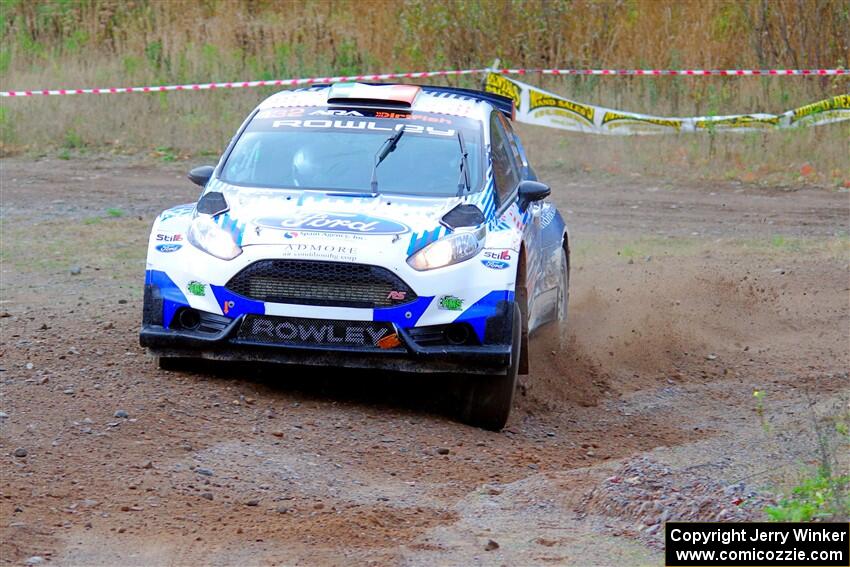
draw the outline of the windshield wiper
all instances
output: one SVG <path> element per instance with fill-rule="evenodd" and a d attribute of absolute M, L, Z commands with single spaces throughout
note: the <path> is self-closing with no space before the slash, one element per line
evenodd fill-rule
<path fill-rule="evenodd" d="M 388 155 L 395 150 L 401 137 L 405 133 L 405 129 L 403 126 L 399 130 L 390 137 L 384 143 L 379 149 L 375 156 L 375 161 L 372 171 L 370 184 L 372 193 L 376 195 L 378 191 L 377 168 Z"/>
<path fill-rule="evenodd" d="M 471 185 L 469 173 L 468 153 L 462 133 L 459 129 L 457 135 L 461 152 L 460 173 L 458 181 L 458 189 L 457 196 L 461 196 L 465 188 L 467 191 L 471 190 Z"/>

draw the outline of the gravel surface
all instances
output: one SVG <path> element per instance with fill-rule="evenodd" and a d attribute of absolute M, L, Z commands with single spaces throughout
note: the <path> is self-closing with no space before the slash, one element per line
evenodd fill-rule
<path fill-rule="evenodd" d="M 670 520 L 758 519 L 784 483 L 817 458 L 812 423 L 850 395 L 850 366 L 847 239 L 850 199 L 846 192 L 811 188 L 785 189 L 696 182 L 676 185 L 642 178 L 576 178 L 554 170 L 540 172 L 572 227 L 573 269 L 569 328 L 543 331 L 532 340 L 532 374 L 523 379 L 512 420 L 501 434 L 472 429 L 455 421 L 448 379 L 363 372 L 217 364 L 161 372 L 138 345 L 145 244 L 152 219 L 163 208 L 195 200 L 198 191 L 183 177 L 190 164 L 156 164 L 131 157 L 65 160 L 0 159 L 3 264 L 0 282 L 0 451 L 4 481 L 0 486 L 0 562 L 16 564 L 97 565 L 446 564 L 660 564 L 664 521 Z M 756 407 L 753 390 L 765 391 L 762 410 Z"/>

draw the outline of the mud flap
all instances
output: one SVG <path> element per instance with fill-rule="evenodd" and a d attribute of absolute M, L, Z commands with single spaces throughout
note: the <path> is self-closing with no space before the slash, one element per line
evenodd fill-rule
<path fill-rule="evenodd" d="M 518 374 L 525 375 L 530 373 L 528 354 L 528 312 L 527 289 L 524 284 L 520 285 L 518 281 L 515 292 L 516 302 L 520 309 L 522 326 L 521 335 L 521 342 L 520 357 L 518 370 Z"/>

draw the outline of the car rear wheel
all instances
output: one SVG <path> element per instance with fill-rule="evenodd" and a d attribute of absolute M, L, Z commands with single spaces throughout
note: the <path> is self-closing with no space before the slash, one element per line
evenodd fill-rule
<path fill-rule="evenodd" d="M 463 421 L 471 425 L 494 431 L 499 431 L 504 427 L 508 420 L 512 406 L 514 394 L 516 388 L 521 349 L 522 316 L 519 306 L 514 303 L 514 309 L 512 325 L 512 344 L 510 365 L 503 375 L 474 376 L 469 378 L 466 387 L 464 403 L 461 415 Z"/>

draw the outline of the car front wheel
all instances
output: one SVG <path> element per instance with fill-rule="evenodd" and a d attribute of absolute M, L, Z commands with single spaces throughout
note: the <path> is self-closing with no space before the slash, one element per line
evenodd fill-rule
<path fill-rule="evenodd" d="M 465 423 L 488 430 L 499 431 L 504 427 L 508 420 L 512 406 L 514 394 L 516 388 L 521 350 L 522 315 L 518 305 L 514 304 L 512 327 L 512 344 L 510 364 L 505 373 L 498 375 L 472 376 L 468 378 L 461 417 Z"/>

